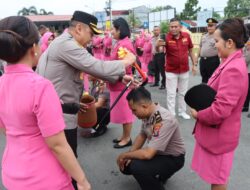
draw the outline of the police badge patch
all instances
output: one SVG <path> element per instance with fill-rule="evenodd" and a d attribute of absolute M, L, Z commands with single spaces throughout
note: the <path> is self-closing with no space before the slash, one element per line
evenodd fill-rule
<path fill-rule="evenodd" d="M 153 130 L 152 135 L 154 137 L 158 137 L 159 135 L 160 129 L 162 126 L 162 119 L 161 115 L 159 111 L 155 112 L 153 119 L 154 118 Z"/>
<path fill-rule="evenodd" d="M 160 128 L 162 127 L 162 123 L 156 123 L 153 128 L 153 131 L 152 136 L 154 137 L 158 137 L 160 133 Z"/>

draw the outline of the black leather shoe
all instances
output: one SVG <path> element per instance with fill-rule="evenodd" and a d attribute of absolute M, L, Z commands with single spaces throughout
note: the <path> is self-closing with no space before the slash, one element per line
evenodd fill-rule
<path fill-rule="evenodd" d="M 162 90 L 166 88 L 165 86 L 162 86 L 158 89 Z"/>
<path fill-rule="evenodd" d="M 119 145 L 119 143 L 116 144 L 112 147 L 117 148 L 123 148 L 129 146 L 133 145 L 132 144 L 132 140 L 130 139 L 128 143 L 124 145 Z"/>
<path fill-rule="evenodd" d="M 100 126 L 99 130 L 95 131 L 97 132 L 91 133 L 90 137 L 93 138 L 98 137 L 106 133 L 107 129 L 107 126 Z"/>
<path fill-rule="evenodd" d="M 114 143 L 118 143 L 122 140 L 117 139 L 113 139 L 112 143 L 113 142 Z"/>
<path fill-rule="evenodd" d="M 149 86 L 151 87 L 155 87 L 160 85 L 156 83 L 152 85 Z"/>

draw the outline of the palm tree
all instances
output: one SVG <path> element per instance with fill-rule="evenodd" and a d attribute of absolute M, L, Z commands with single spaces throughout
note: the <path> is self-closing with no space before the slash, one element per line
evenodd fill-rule
<path fill-rule="evenodd" d="M 48 13 L 45 9 L 40 9 L 39 15 L 53 15 L 53 12 L 49 11 Z"/>
<path fill-rule="evenodd" d="M 30 15 L 29 14 L 29 10 L 28 9 L 24 7 L 24 8 L 17 12 L 19 13 L 16 13 L 20 16 Z"/>
<path fill-rule="evenodd" d="M 16 14 L 24 16 L 27 15 L 53 15 L 53 12 L 49 11 L 48 13 L 45 9 L 40 9 L 40 11 L 38 12 L 35 6 L 30 6 L 32 7 L 26 8 L 24 6 L 24 8 L 17 12 L 19 13 Z"/>
<path fill-rule="evenodd" d="M 29 15 L 38 15 L 38 12 L 35 6 L 31 6 L 29 9 Z"/>

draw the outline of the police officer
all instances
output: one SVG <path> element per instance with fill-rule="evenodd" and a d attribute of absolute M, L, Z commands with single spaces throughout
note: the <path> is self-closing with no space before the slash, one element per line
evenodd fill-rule
<path fill-rule="evenodd" d="M 219 65 L 220 64 L 220 60 L 218 56 L 218 52 L 216 48 L 215 47 L 215 41 L 213 37 L 213 33 L 215 32 L 218 21 L 213 18 L 209 18 L 206 20 L 207 24 L 207 30 L 208 32 L 202 37 L 200 45 L 200 50 L 199 54 L 200 58 L 200 73 L 202 77 L 202 81 L 203 83 L 207 83 L 209 79 L 215 70 Z"/>
<path fill-rule="evenodd" d="M 162 35 L 160 34 L 161 30 L 159 26 L 154 26 L 154 27 L 153 31 L 154 35 L 152 39 L 152 47 L 153 61 L 155 72 L 155 82 L 150 87 L 160 86 L 159 85 L 160 77 L 161 74 L 161 85 L 159 89 L 163 91 L 166 87 L 166 83 L 165 64 L 165 59 L 164 46 L 157 46 L 157 42 L 160 41 L 161 41 L 163 44 L 165 40 L 165 36 L 164 34 Z"/>
<path fill-rule="evenodd" d="M 111 82 L 115 82 L 120 79 L 123 80 L 129 80 L 132 78 L 125 75 L 125 68 L 135 62 L 135 56 L 129 52 L 125 58 L 125 59 L 117 61 L 102 61 L 95 58 L 86 50 L 87 45 L 91 40 L 94 34 L 99 34 L 102 32 L 97 29 L 97 18 L 94 16 L 84 12 L 79 11 L 75 11 L 71 20 L 69 28 L 67 32 L 65 32 L 54 40 L 40 58 L 37 68 L 37 72 L 52 82 L 57 92 L 59 97 L 64 105 L 78 105 L 83 91 L 83 82 L 80 76 L 82 72 L 95 76 L 97 78 Z M 66 125 L 65 133 L 67 140 L 77 158 L 77 111 L 79 110 L 71 108 L 76 112 L 69 114 L 64 111 L 64 118 Z M 82 104 L 80 110 L 84 111 L 86 109 L 86 105 Z"/>
<path fill-rule="evenodd" d="M 163 184 L 176 172 L 182 168 L 184 164 L 184 157 L 185 151 L 183 138 L 181 137 L 179 125 L 175 117 L 167 110 L 159 105 L 152 102 L 150 93 L 143 87 L 141 87 L 132 90 L 127 96 L 130 108 L 137 117 L 142 120 L 142 123 L 140 132 L 137 136 L 130 150 L 119 155 L 117 159 L 117 163 L 122 173 L 129 175 L 133 175 L 139 184 L 142 190 L 163 190 L 164 188 Z M 147 145 L 143 146 L 146 141 Z"/>

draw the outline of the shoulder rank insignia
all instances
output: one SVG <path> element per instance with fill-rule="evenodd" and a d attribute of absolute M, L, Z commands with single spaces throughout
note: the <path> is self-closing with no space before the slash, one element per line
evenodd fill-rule
<path fill-rule="evenodd" d="M 155 121 L 155 123 L 159 123 L 163 120 L 162 119 L 161 115 L 159 111 L 156 111 L 154 115 Z"/>

